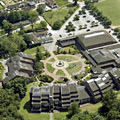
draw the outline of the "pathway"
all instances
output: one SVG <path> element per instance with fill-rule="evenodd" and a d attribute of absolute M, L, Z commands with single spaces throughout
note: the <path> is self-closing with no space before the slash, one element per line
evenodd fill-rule
<path fill-rule="evenodd" d="M 51 111 L 50 116 L 50 120 L 54 120 L 53 117 L 53 113 Z"/>
<path fill-rule="evenodd" d="M 67 63 L 70 63 L 68 64 L 79 62 L 81 62 L 82 66 L 79 72 L 78 70 L 78 73 L 82 72 L 80 71 L 85 71 L 85 67 L 87 66 L 85 63 L 85 59 L 83 58 L 81 59 L 82 56 L 80 54 L 78 55 L 73 55 L 75 56 L 68 54 L 61 54 L 56 56 L 53 52 L 50 52 L 51 56 L 46 60 L 42 60 L 42 61 L 44 64 L 45 69 L 44 67 L 44 73 L 42 74 L 47 74 L 52 77 L 54 78 L 54 79 L 51 84 L 52 84 L 57 80 L 59 80 L 60 76 L 56 75 L 56 74 L 59 69 L 60 68 L 55 68 L 54 72 L 52 73 L 48 72 L 47 68 L 46 67 L 47 62 L 48 63 L 52 64 L 53 62 L 48 61 L 52 58 L 56 59 L 55 60 L 55 61 L 59 61 L 60 60 L 56 57 L 59 56 L 67 56 L 65 55 L 69 56 L 77 58 L 77 59 Z M 67 70 L 63 67 L 61 70 L 63 71 L 65 75 L 70 81 L 71 82 L 76 82 L 76 81 L 72 79 L 72 75 L 69 74 Z"/>

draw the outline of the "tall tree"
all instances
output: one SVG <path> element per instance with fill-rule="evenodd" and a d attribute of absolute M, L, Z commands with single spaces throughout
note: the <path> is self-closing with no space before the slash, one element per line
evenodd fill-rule
<path fill-rule="evenodd" d="M 5 20 L 1 23 L 3 24 L 3 28 L 6 33 L 8 33 L 8 35 L 12 32 L 13 28 L 13 27 L 12 25 L 9 21 Z"/>
<path fill-rule="evenodd" d="M 74 115 L 79 113 L 80 111 L 79 106 L 77 102 L 73 102 L 75 103 L 72 103 L 68 111 L 67 118 L 69 119 Z"/>
<path fill-rule="evenodd" d="M 44 8 L 40 5 L 39 7 L 38 5 L 37 12 L 40 14 L 38 15 L 42 15 L 44 11 Z"/>
<path fill-rule="evenodd" d="M 37 21 L 38 16 L 38 12 L 36 11 L 30 11 L 29 14 L 29 21 L 31 22 L 32 30 L 33 28 L 34 23 Z"/>

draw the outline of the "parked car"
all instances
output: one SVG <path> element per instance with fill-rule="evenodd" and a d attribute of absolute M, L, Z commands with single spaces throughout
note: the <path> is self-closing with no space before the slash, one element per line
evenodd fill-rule
<path fill-rule="evenodd" d="M 86 30 L 87 32 L 91 30 L 89 29 Z"/>

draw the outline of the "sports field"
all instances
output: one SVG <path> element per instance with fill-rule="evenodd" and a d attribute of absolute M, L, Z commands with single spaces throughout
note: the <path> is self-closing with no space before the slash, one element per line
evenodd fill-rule
<path fill-rule="evenodd" d="M 101 2 L 97 3 L 96 2 L 96 7 L 97 5 L 98 9 L 102 11 L 104 16 L 106 16 L 112 21 L 112 25 L 115 26 L 116 26 L 120 25 L 120 0 L 102 0 Z"/>

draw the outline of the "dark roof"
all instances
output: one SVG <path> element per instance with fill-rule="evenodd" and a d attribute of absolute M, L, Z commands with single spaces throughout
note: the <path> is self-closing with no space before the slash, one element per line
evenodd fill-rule
<path fill-rule="evenodd" d="M 106 63 L 110 61 L 114 61 L 115 58 L 113 56 L 110 52 L 104 49 L 100 49 L 98 50 L 92 51 L 91 50 L 90 55 L 94 60 L 97 64 Z"/>
<path fill-rule="evenodd" d="M 84 86 L 81 86 L 77 87 L 78 92 L 79 100 L 86 99 L 90 98 L 90 97 L 85 89 L 85 87 Z"/>
<path fill-rule="evenodd" d="M 115 39 L 108 33 L 105 31 L 95 31 L 97 32 L 92 32 L 88 34 L 88 33 L 80 35 L 79 37 L 78 35 L 78 40 L 77 38 L 78 43 L 82 45 L 85 49 L 89 49 L 97 47 L 101 47 L 102 46 L 111 44 L 116 43 Z"/>

